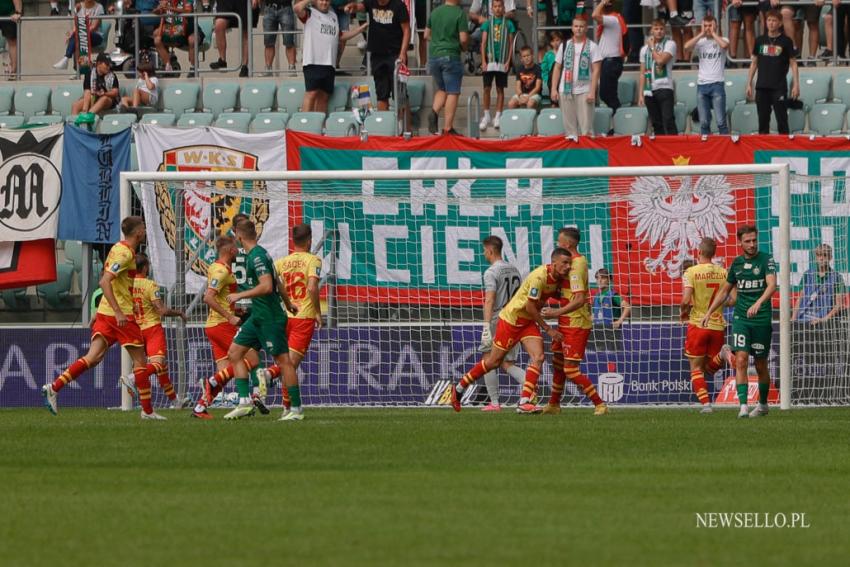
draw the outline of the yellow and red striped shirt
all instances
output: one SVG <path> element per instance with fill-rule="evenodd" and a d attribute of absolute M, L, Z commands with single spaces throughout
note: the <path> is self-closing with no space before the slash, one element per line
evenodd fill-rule
<path fill-rule="evenodd" d="M 285 257 L 278 259 L 275 263 L 275 269 L 291 300 L 298 308 L 297 314 L 291 317 L 301 319 L 315 319 L 320 310 L 320 305 L 314 305 L 307 292 L 308 283 L 310 278 L 320 279 L 322 262 L 320 258 L 308 252 L 295 252 Z"/>
<path fill-rule="evenodd" d="M 526 309 L 526 305 L 529 300 L 534 300 L 540 306 L 551 297 L 556 296 L 559 290 L 560 282 L 551 273 L 551 264 L 546 264 L 535 269 L 526 277 L 513 297 L 500 312 L 499 317 L 506 322 L 516 326 L 522 326 L 534 320 Z"/>
<path fill-rule="evenodd" d="M 161 324 L 161 319 L 154 305 L 154 301 L 161 300 L 160 286 L 150 279 L 138 276 L 134 279 L 133 288 L 134 314 L 139 327 L 143 330 Z"/>

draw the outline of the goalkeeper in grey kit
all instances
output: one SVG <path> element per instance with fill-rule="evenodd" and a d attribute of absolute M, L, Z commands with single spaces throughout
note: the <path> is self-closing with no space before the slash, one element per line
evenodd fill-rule
<path fill-rule="evenodd" d="M 522 283 L 522 276 L 516 267 L 503 260 L 502 255 L 503 242 L 498 236 L 490 236 L 482 241 L 485 258 L 490 265 L 484 274 L 485 303 L 483 308 L 484 324 L 479 352 L 489 352 L 492 347 L 492 342 L 501 309 L 506 305 Z M 490 402 L 482 411 L 491 412 L 501 410 L 499 391 L 498 368 L 485 373 L 484 379 Z M 506 355 L 501 367 L 520 385 L 524 382 L 525 373 L 515 365 L 519 343 L 517 343 Z"/>

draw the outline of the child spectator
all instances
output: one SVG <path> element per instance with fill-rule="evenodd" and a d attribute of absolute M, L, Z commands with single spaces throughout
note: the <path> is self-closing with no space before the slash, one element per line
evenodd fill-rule
<path fill-rule="evenodd" d="M 518 66 L 516 72 L 517 77 L 516 84 L 516 92 L 509 101 L 509 108 L 523 108 L 538 109 L 541 101 L 542 83 L 540 66 L 534 63 L 533 51 L 530 47 L 525 46 L 520 50 L 521 60 L 521 66 Z"/>
<path fill-rule="evenodd" d="M 728 39 L 717 34 L 717 18 L 709 14 L 703 18 L 701 32 L 685 44 L 685 50 L 694 49 L 699 61 L 697 86 L 698 96 L 698 111 L 700 122 L 700 134 L 706 137 L 710 132 L 710 124 L 713 110 L 719 133 L 728 135 L 729 129 L 726 123 L 725 66 L 726 58 L 726 50 L 729 44 Z"/>
<path fill-rule="evenodd" d="M 757 37 L 748 74 L 747 99 L 753 99 L 752 81 L 758 70 L 755 95 L 760 134 L 769 134 L 771 110 L 775 113 L 778 132 L 782 134 L 789 134 L 787 107 L 787 75 L 790 66 L 792 74 L 791 98 L 796 99 L 799 95 L 799 76 L 792 40 L 782 33 L 782 21 L 780 13 L 772 9 L 766 14 L 767 34 Z"/>
<path fill-rule="evenodd" d="M 98 46 L 102 43 L 103 39 L 100 33 L 100 29 L 101 21 L 99 17 L 105 13 L 102 4 L 93 0 L 85 0 L 77 7 L 76 16 L 84 16 L 89 18 L 88 27 L 88 32 L 90 35 L 90 49 Z M 76 18 L 72 22 L 71 31 L 67 33 L 66 48 L 64 56 L 52 66 L 56 69 L 67 69 L 69 63 L 75 55 L 76 47 Z"/>
<path fill-rule="evenodd" d="M 469 26 L 467 16 L 459 6 L 459 0 L 446 0 L 445 3 L 432 11 L 426 29 L 425 36 L 429 44 L 429 52 L 428 67 L 435 84 L 435 91 L 431 112 L 428 116 L 428 127 L 431 134 L 437 133 L 439 112 L 445 107 L 444 134 L 457 134 L 453 126 L 464 71 L 460 56 L 469 41 Z"/>
<path fill-rule="evenodd" d="M 598 288 L 598 292 L 593 296 L 592 311 L 592 318 L 594 325 L 610 326 L 616 329 L 620 328 L 625 320 L 629 318 L 631 307 L 628 301 L 615 292 L 611 284 L 612 278 L 608 269 L 602 268 L 596 271 L 595 277 Z"/>
<path fill-rule="evenodd" d="M 597 45 L 587 38 L 587 21 L 582 17 L 575 17 L 572 23 L 572 38 L 566 42 L 558 53 L 553 71 L 553 83 L 550 97 L 554 100 L 559 99 L 566 137 L 575 138 L 592 134 L 596 91 L 598 83 L 602 59 Z"/>
<path fill-rule="evenodd" d="M 124 96 L 117 108 L 120 112 L 124 107 L 129 108 L 136 108 L 140 106 L 147 106 L 152 107 L 156 106 L 159 97 L 158 84 L 158 79 L 155 75 L 155 70 L 152 64 L 148 61 L 143 61 L 137 68 L 137 72 L 138 76 L 132 97 Z"/>
<path fill-rule="evenodd" d="M 677 135 L 677 129 L 674 116 L 674 89 L 672 77 L 672 70 L 676 54 L 676 45 L 674 41 L 665 37 L 666 26 L 663 20 L 657 19 L 652 22 L 651 33 L 640 53 L 640 64 L 638 104 L 647 108 L 655 135 Z"/>
<path fill-rule="evenodd" d="M 499 129 L 501 116 L 504 105 L 504 91 L 507 86 L 507 73 L 510 68 L 512 56 L 512 38 L 516 32 L 516 28 L 513 22 L 505 17 L 504 6 L 504 0 L 492 0 L 492 14 L 481 26 L 482 33 L 481 52 L 484 90 L 482 99 L 483 115 L 479 125 L 480 130 L 485 130 L 490 123 L 491 90 L 494 82 L 496 86 L 496 109 L 495 116 L 492 121 L 494 128 Z"/>
<path fill-rule="evenodd" d="M 117 76 L 111 70 L 111 60 L 108 54 L 100 53 L 97 57 L 94 67 L 88 70 L 83 77 L 83 96 L 72 105 L 72 114 L 89 113 L 100 115 L 116 106 L 119 101 L 119 84 Z"/>
<path fill-rule="evenodd" d="M 556 30 L 551 32 L 549 40 L 549 51 L 546 51 L 541 60 L 541 75 L 543 87 L 543 92 L 547 97 L 551 91 L 552 83 L 551 73 L 555 64 L 555 60 L 563 42 L 563 35 L 560 31 Z M 558 104 L 557 98 L 550 101 L 553 106 Z"/>

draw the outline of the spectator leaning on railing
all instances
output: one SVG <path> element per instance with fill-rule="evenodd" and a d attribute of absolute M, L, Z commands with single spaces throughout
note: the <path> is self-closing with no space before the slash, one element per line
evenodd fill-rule
<path fill-rule="evenodd" d="M 0 0 L 0 17 L 10 17 L 12 21 L 4 21 L 0 22 L 0 32 L 6 40 L 10 63 L 10 78 L 14 77 L 17 71 L 17 22 L 22 14 L 22 0 Z"/>
<path fill-rule="evenodd" d="M 280 31 L 287 32 L 296 32 L 295 16 L 292 6 L 292 0 L 266 0 L 263 12 L 263 17 L 264 43 L 265 68 L 267 73 L 271 72 L 276 50 L 277 35 L 267 33 Z M 290 75 L 294 75 L 296 71 L 296 38 L 294 33 L 284 33 L 281 39 L 284 46 Z"/>
<path fill-rule="evenodd" d="M 94 0 L 86 0 L 77 6 L 76 16 L 84 16 L 89 18 L 88 26 L 88 30 L 91 41 L 90 47 L 99 47 L 103 40 L 100 32 L 101 21 L 99 17 L 104 14 L 104 9 L 102 5 Z M 76 47 L 76 21 L 72 21 L 71 29 L 66 35 L 66 47 L 64 56 L 52 66 L 56 69 L 66 69 L 69 63 L 75 55 Z"/>

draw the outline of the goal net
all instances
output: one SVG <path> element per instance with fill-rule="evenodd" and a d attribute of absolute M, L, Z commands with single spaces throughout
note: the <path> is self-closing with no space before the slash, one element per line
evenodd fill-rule
<path fill-rule="evenodd" d="M 846 179 L 797 177 L 780 165 L 449 171 L 391 171 L 216 173 L 122 173 L 126 194 L 132 194 L 134 210 L 146 217 L 153 278 L 163 286 L 167 303 L 188 313 L 187 323 L 174 318 L 166 324 L 171 372 L 181 396 L 196 399 L 199 380 L 215 371 L 204 329 L 207 309 L 202 300 L 208 265 L 215 260 L 214 238 L 231 230 L 233 214 L 247 213 L 258 226 L 259 242 L 275 259 L 291 252 L 290 229 L 301 222 L 312 225 L 313 251 L 322 258 L 321 292 L 324 327 L 317 331 L 298 373 L 306 405 L 383 406 L 447 405 L 450 385 L 481 357 L 484 256 L 481 239 L 494 234 L 504 241 L 503 256 L 524 275 L 549 259 L 561 227 L 576 226 L 581 234 L 580 252 L 588 258 L 593 327 L 582 367 L 608 404 L 677 406 L 696 403 L 683 346 L 686 327 L 679 319 L 683 272 L 694 259 L 700 238 L 710 236 L 720 244 L 714 261 L 727 267 L 740 252 L 735 234 L 738 227 L 750 223 L 758 228 L 759 248 L 776 258 L 780 289 L 773 299 L 773 335 L 769 358 L 773 402 L 788 404 L 845 404 L 850 402 L 850 368 L 847 364 L 848 311 L 829 308 L 826 295 L 843 306 L 845 280 L 849 270 Z M 723 368 L 707 381 L 714 403 L 737 403 L 733 368 Z M 515 403 L 521 387 L 505 372 L 499 374 L 502 403 Z M 547 340 L 547 358 L 539 384 L 538 395 L 547 397 L 552 383 L 551 350 Z M 484 384 L 466 391 L 464 404 L 486 403 Z M 588 403 L 568 382 L 564 404 Z M 825 272 L 819 271 L 815 253 L 830 249 Z M 280 403 L 280 391 L 273 391 L 268 402 Z M 527 359 L 521 351 L 516 364 L 524 369 Z M 751 392 L 756 396 L 755 374 L 751 366 Z"/>

